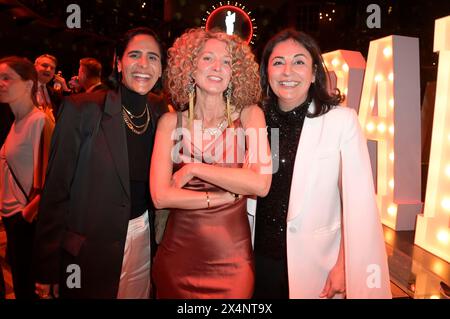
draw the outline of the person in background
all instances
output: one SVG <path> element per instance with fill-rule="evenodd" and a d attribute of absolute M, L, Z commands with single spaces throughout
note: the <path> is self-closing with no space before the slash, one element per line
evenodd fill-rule
<path fill-rule="evenodd" d="M 61 74 L 56 74 L 57 60 L 53 55 L 48 54 L 44 54 L 36 58 L 35 62 L 35 66 L 38 76 L 38 84 L 36 92 L 36 98 L 39 108 L 55 120 L 57 117 L 58 112 L 63 96 L 69 94 L 70 90 Z"/>
<path fill-rule="evenodd" d="M 93 92 L 100 90 L 107 90 L 108 86 L 102 82 L 101 78 L 102 72 L 102 66 L 100 62 L 93 58 L 87 57 L 80 60 L 78 75 L 73 77 L 69 82 L 69 86 L 71 87 L 73 93 L 79 93 L 84 92 L 88 93 Z"/>
<path fill-rule="evenodd" d="M 26 58 L 11 56 L 0 59 L 0 103 L 8 104 L 14 116 L 14 120 L 4 143 L 0 150 L 0 212 L 7 236 L 7 253 L 12 275 L 14 292 L 16 299 L 35 299 L 33 274 L 31 264 L 34 232 L 40 198 L 40 193 L 43 186 L 49 151 L 50 140 L 54 125 L 52 121 L 38 108 L 35 98 L 37 86 L 37 75 L 33 64 Z"/>
<path fill-rule="evenodd" d="M 391 298 L 388 266 L 381 224 L 376 202 L 370 162 L 365 138 L 361 130 L 355 110 L 337 105 L 343 100 L 339 92 L 329 93 L 327 89 L 327 74 L 318 45 L 308 34 L 287 28 L 268 40 L 262 55 L 260 70 L 261 84 L 264 95 L 263 101 L 269 133 L 274 129 L 279 129 L 279 152 L 273 152 L 273 158 L 279 162 L 278 171 L 274 174 L 269 194 L 264 198 L 258 198 L 257 203 L 254 250 L 256 275 L 255 298 Z"/>

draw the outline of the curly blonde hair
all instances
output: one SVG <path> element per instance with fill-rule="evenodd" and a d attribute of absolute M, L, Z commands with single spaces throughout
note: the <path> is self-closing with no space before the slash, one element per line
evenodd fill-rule
<path fill-rule="evenodd" d="M 197 66 L 197 59 L 206 42 L 211 39 L 216 39 L 225 42 L 232 58 L 232 62 L 231 67 L 232 71 L 231 78 L 232 93 L 231 98 L 231 104 L 234 105 L 236 111 L 240 111 L 244 107 L 257 103 L 260 97 L 261 89 L 259 82 L 259 67 L 255 60 L 255 57 L 250 48 L 243 40 L 236 36 L 216 31 L 206 31 L 200 28 L 187 30 L 183 35 L 176 39 L 173 45 L 168 51 L 168 62 L 165 74 L 165 87 L 176 109 L 182 111 L 186 110 L 189 99 L 189 86 L 192 85 L 192 74 L 195 70 Z"/>

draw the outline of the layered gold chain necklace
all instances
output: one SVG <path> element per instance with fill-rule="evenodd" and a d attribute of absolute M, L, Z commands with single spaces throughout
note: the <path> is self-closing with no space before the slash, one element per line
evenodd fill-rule
<path fill-rule="evenodd" d="M 122 103 L 122 113 L 124 121 L 128 128 L 134 133 L 138 135 L 144 134 L 147 129 L 150 121 L 150 116 L 149 111 L 147 103 L 144 110 L 141 115 L 136 115 L 132 114 Z M 143 118 L 145 114 L 147 117 L 144 124 L 139 125 L 134 123 L 132 119 L 138 119 Z"/>

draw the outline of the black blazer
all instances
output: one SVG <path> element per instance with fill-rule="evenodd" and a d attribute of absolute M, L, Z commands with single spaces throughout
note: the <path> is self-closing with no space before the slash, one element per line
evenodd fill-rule
<path fill-rule="evenodd" d="M 34 268 L 37 282 L 46 283 L 60 283 L 60 297 L 71 298 L 116 298 L 131 207 L 126 128 L 122 118 L 121 97 L 117 91 L 98 91 L 93 93 L 73 95 L 64 100 L 54 132 L 46 180 L 40 203 L 35 242 Z M 148 104 L 151 108 L 151 130 L 154 138 L 158 118 L 167 110 L 167 106 L 157 95 L 149 94 Z M 79 265 L 81 272 L 81 288 L 68 288 L 65 281 L 73 273 L 66 271 L 69 264 Z"/>

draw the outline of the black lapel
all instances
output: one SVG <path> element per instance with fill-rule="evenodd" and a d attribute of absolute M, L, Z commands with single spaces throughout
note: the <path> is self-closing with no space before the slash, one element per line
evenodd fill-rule
<path fill-rule="evenodd" d="M 102 119 L 101 126 L 103 131 L 115 164 L 117 171 L 126 194 L 130 199 L 130 185 L 129 168 L 127 144 L 127 140 L 124 122 L 122 117 L 121 96 L 119 92 L 109 90 L 107 94 L 105 102 L 104 115 Z"/>

